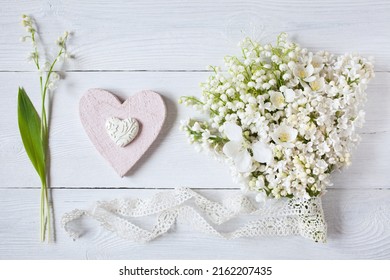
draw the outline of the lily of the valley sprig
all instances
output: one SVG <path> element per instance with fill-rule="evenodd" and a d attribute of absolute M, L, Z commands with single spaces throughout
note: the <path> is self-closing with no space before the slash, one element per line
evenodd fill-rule
<path fill-rule="evenodd" d="M 374 76 L 373 66 L 370 61 L 358 55 L 350 54 L 336 56 L 324 51 L 313 53 L 293 42 L 289 41 L 286 34 L 282 33 L 278 38 L 275 45 L 258 43 L 248 38 L 241 43 L 242 56 L 229 56 L 225 58 L 226 72 L 220 71 L 219 67 L 211 67 L 212 73 L 206 82 L 201 85 L 203 95 L 199 98 L 191 96 L 182 97 L 179 101 L 207 114 L 206 121 L 191 119 L 183 122 L 182 128 L 186 131 L 190 141 L 219 158 L 223 158 L 230 165 L 233 175 L 241 184 L 244 189 L 256 192 L 259 200 L 266 198 L 310 198 L 323 194 L 331 183 L 329 179 L 331 172 L 349 164 L 351 160 L 351 152 L 360 139 L 356 128 L 362 124 L 364 119 L 363 105 L 366 99 L 365 91 L 368 83 Z"/>
<path fill-rule="evenodd" d="M 41 184 L 41 206 L 40 210 L 41 232 L 41 241 L 50 240 L 50 235 L 51 223 L 50 225 L 51 207 L 49 194 L 48 175 L 49 166 L 48 155 L 49 132 L 47 102 L 50 93 L 54 88 L 56 83 L 60 78 L 59 74 L 55 72 L 55 67 L 58 62 L 63 60 L 69 56 L 67 52 L 66 45 L 69 35 L 68 31 L 57 39 L 58 51 L 52 61 L 43 61 L 45 57 L 41 55 L 38 43 L 39 41 L 37 27 L 33 19 L 26 15 L 22 15 L 22 24 L 26 29 L 27 35 L 22 37 L 20 41 L 30 41 L 32 45 L 32 51 L 27 58 L 36 65 L 39 75 L 39 86 L 41 97 L 40 110 L 41 114 L 39 116 L 38 111 L 31 101 L 23 87 L 20 87 L 18 93 L 18 121 L 20 133 L 26 152 L 40 178 Z"/>

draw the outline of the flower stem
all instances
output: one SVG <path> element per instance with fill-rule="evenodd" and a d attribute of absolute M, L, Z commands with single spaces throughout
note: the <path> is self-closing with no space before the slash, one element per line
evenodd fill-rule
<path fill-rule="evenodd" d="M 46 106 L 47 102 L 46 101 L 48 90 L 48 86 L 50 81 L 50 77 L 53 71 L 53 69 L 58 59 L 64 52 L 64 47 L 61 47 L 55 59 L 51 64 L 46 76 L 45 82 L 43 85 L 43 79 L 40 75 L 40 82 L 42 101 L 41 123 L 42 133 L 42 140 L 44 151 L 45 164 L 47 168 L 48 161 L 47 157 L 48 143 L 49 130 L 48 129 L 48 120 Z M 41 196 L 41 241 L 43 242 L 47 240 L 49 243 L 50 239 L 51 226 L 50 221 L 50 206 L 48 188 L 47 181 L 47 177 L 42 178 Z M 47 171 L 46 172 L 45 176 L 48 176 Z"/>
<path fill-rule="evenodd" d="M 41 198 L 40 215 L 41 233 L 41 242 L 44 242 L 45 238 L 45 234 L 44 221 L 45 220 L 44 215 L 44 211 L 43 207 L 44 203 L 44 191 L 43 193 L 44 187 L 42 183 L 41 190 Z"/>
<path fill-rule="evenodd" d="M 53 80 L 55 64 L 66 54 L 66 42 L 70 33 L 65 32 L 63 36 L 60 36 L 56 42 L 59 47 L 57 55 L 51 63 L 47 62 L 43 65 L 40 64 L 40 58 L 38 44 L 39 40 L 37 40 L 39 36 L 37 26 L 32 18 L 26 15 L 22 15 L 22 24 L 30 35 L 22 37 L 22 42 L 27 38 L 31 39 L 33 49 L 29 57 L 34 63 L 40 74 L 39 78 L 41 98 L 40 133 L 40 139 L 39 156 L 43 156 L 43 162 L 40 161 L 40 169 L 37 170 L 41 180 L 40 215 L 41 241 L 50 241 L 51 231 L 50 219 L 51 221 L 51 208 L 49 186 L 49 143 L 49 110 L 46 106 L 50 103 L 46 100 L 50 98 L 50 90 L 54 81 L 58 79 L 58 75 Z"/>

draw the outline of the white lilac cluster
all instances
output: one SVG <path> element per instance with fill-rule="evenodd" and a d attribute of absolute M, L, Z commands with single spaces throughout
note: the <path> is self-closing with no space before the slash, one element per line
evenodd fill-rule
<path fill-rule="evenodd" d="M 313 53 L 295 43 L 288 41 L 286 34 L 281 33 L 274 46 L 270 44 L 263 45 L 248 38 L 241 43 L 242 57 L 231 56 L 225 57 L 226 73 L 213 66 L 214 72 L 205 83 L 201 84 L 202 92 L 201 98 L 189 96 L 183 97 L 178 101 L 208 114 L 208 119 L 203 121 L 191 119 L 183 122 L 182 127 L 186 132 L 191 142 L 199 144 L 203 148 L 223 157 L 231 167 L 233 175 L 245 189 L 259 192 L 258 198 L 302 197 L 307 198 L 321 195 L 330 184 L 329 177 L 332 171 L 350 164 L 351 150 L 360 141 L 356 129 L 362 125 L 364 118 L 362 107 L 366 99 L 365 91 L 368 83 L 374 76 L 373 66 L 370 61 L 360 56 L 348 54 L 340 56 L 335 56 L 325 51 Z"/>

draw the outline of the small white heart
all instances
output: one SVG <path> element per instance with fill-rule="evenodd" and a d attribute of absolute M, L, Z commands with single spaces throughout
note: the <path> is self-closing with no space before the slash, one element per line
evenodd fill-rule
<path fill-rule="evenodd" d="M 106 130 L 112 140 L 120 147 L 124 147 L 134 140 L 137 135 L 139 131 L 139 124 L 137 120 L 133 118 L 129 118 L 122 120 L 115 117 L 112 117 L 106 120 Z"/>

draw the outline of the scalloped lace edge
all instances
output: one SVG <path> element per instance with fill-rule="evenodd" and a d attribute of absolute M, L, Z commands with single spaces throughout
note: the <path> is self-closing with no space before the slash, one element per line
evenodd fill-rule
<path fill-rule="evenodd" d="M 225 239 L 234 239 L 244 237 L 275 236 L 300 235 L 316 242 L 326 242 L 327 230 L 322 207 L 321 198 L 299 199 L 288 199 L 274 200 L 257 208 L 246 196 L 240 194 L 226 199 L 219 203 L 210 200 L 188 188 L 177 188 L 171 191 L 160 192 L 147 199 L 117 199 L 110 201 L 98 201 L 92 211 L 76 209 L 64 215 L 62 219 L 62 224 L 66 232 L 74 239 L 80 238 L 81 233 L 75 229 L 77 223 L 72 223 L 85 215 L 99 222 L 102 227 L 125 239 L 137 242 L 148 242 L 169 231 L 178 220 L 189 224 L 194 230 Z M 247 215 L 252 220 L 232 232 L 220 232 L 215 227 L 241 215 Z M 144 229 L 134 224 L 133 220 L 139 219 L 156 214 L 157 218 L 151 230 Z"/>

